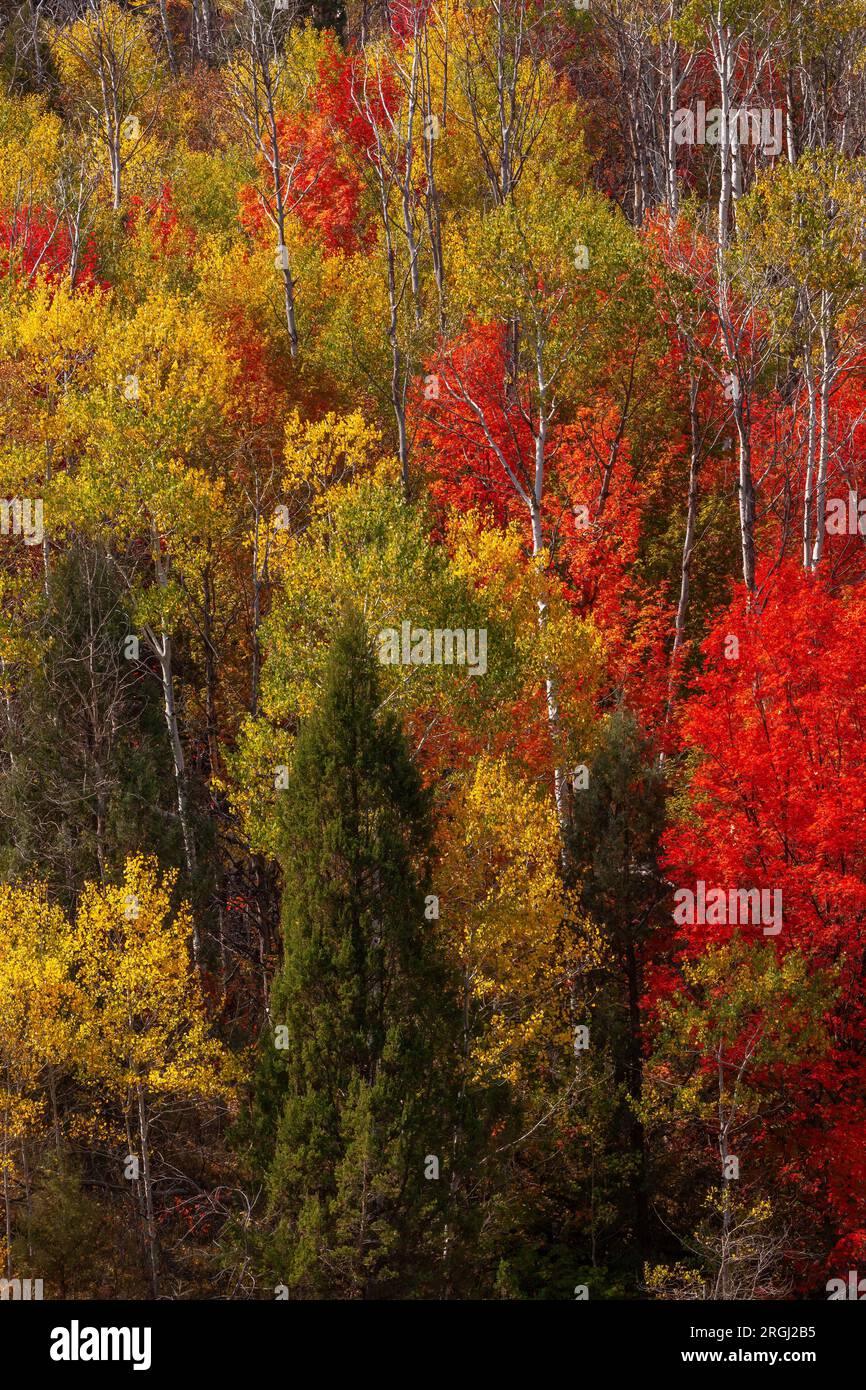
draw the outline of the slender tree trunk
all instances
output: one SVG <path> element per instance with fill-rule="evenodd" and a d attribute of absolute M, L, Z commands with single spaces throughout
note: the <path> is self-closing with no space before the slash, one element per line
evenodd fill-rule
<path fill-rule="evenodd" d="M 154 1208 L 149 1149 L 149 1122 L 144 1086 L 139 1082 L 137 1086 L 137 1107 L 141 1150 L 143 1189 L 145 1206 L 146 1235 L 151 1285 L 154 1298 L 159 1297 L 159 1258 L 158 1239 Z"/>
<path fill-rule="evenodd" d="M 179 732 L 173 685 L 172 644 L 168 633 L 162 632 L 158 642 L 153 643 L 160 668 L 163 693 L 164 713 L 172 754 L 176 785 L 177 808 L 181 827 L 187 873 L 192 877 L 196 869 L 196 855 L 188 808 L 185 759 Z"/>
<path fill-rule="evenodd" d="M 731 36 L 723 17 L 723 0 L 718 0 L 718 6 L 713 45 L 720 91 L 721 112 L 720 165 L 720 180 L 718 206 L 718 245 L 721 252 L 728 248 L 732 186 L 732 170 L 730 152 L 731 68 Z"/>
<path fill-rule="evenodd" d="M 62 1143 L 56 1087 L 56 1076 L 54 1068 L 49 1066 L 47 1073 L 50 1102 L 51 1103 L 52 1125 L 56 1152 L 59 1158 L 62 1152 Z"/>
<path fill-rule="evenodd" d="M 722 1191 L 722 1234 L 719 1271 L 717 1277 L 715 1297 L 723 1300 L 728 1298 L 728 1284 L 730 1245 L 731 1217 L 730 1185 L 731 1179 L 728 1173 L 729 1146 L 728 1141 L 728 1123 L 724 1111 L 724 1070 L 721 1046 L 717 1056 L 718 1084 L 718 1145 L 721 1163 Z"/>
<path fill-rule="evenodd" d="M 445 314 L 445 294 L 444 261 L 442 245 L 441 209 L 436 176 L 436 163 L 434 155 L 436 140 L 436 119 L 432 110 L 432 88 L 429 66 L 429 51 L 425 27 L 424 38 L 424 52 L 425 62 L 422 71 L 422 112 L 425 123 L 423 146 L 427 183 L 425 208 L 434 277 L 437 289 L 439 330 L 444 331 L 446 319 Z"/>
<path fill-rule="evenodd" d="M 47 599 L 49 593 L 51 573 L 51 567 L 50 546 L 48 536 L 43 527 L 42 549 L 43 571 L 43 589 Z M 45 477 L 46 485 L 50 483 L 52 476 L 52 447 L 50 443 L 46 449 L 46 462 Z"/>
<path fill-rule="evenodd" d="M 561 856 L 564 867 L 567 860 L 567 834 L 569 819 L 567 781 L 561 761 L 562 733 L 557 681 L 549 673 L 545 680 L 545 696 L 548 727 L 555 759 L 554 778 L 555 801 L 561 840 Z M 536 502 L 532 504 L 531 511 L 533 557 L 538 558 L 544 548 L 540 509 Z M 543 634 L 548 620 L 548 605 L 545 597 L 539 597 L 537 604 L 538 624 L 539 632 Z M 543 450 L 543 442 L 537 440 L 537 447 Z"/>
<path fill-rule="evenodd" d="M 404 162 L 404 168 L 401 193 L 403 224 L 410 261 L 410 273 L 415 317 L 416 323 L 421 324 L 421 298 L 419 245 L 416 237 L 413 216 L 413 205 L 414 129 L 418 98 L 419 43 L 416 35 L 415 39 L 407 105 Z"/>
<path fill-rule="evenodd" d="M 712 39 L 713 54 L 719 84 L 721 119 L 720 155 L 720 186 L 718 203 L 717 260 L 718 305 L 722 347 L 729 366 L 729 379 L 733 393 L 733 410 L 738 439 L 739 465 L 738 493 L 743 579 L 750 593 L 755 591 L 755 497 L 751 463 L 750 414 L 736 356 L 735 339 L 731 320 L 728 255 L 733 187 L 733 163 L 730 132 L 732 81 L 732 35 L 725 17 L 724 0 L 717 0 Z"/>
<path fill-rule="evenodd" d="M 834 374 L 833 355 L 830 330 L 828 324 L 827 293 L 822 290 L 821 299 L 821 372 L 818 393 L 818 450 L 814 540 L 812 556 L 812 568 L 816 570 L 823 556 L 826 527 L 826 501 L 829 448 L 829 401 Z"/>
<path fill-rule="evenodd" d="M 190 884 L 194 881 L 197 865 L 194 839 L 188 807 L 187 778 L 184 754 L 180 736 L 174 696 L 171 639 L 167 632 L 161 632 L 159 639 L 148 626 L 145 631 L 160 668 L 164 714 L 172 755 L 175 781 L 177 813 L 181 829 L 185 864 Z M 197 969 L 201 964 L 199 930 L 194 921 L 192 938 L 193 958 Z"/>
<path fill-rule="evenodd" d="M 810 569 L 812 562 L 812 521 L 814 497 L 815 448 L 817 417 L 814 375 L 810 346 L 807 346 L 804 356 L 804 374 L 806 378 L 808 410 L 806 468 L 804 488 L 804 500 L 802 534 L 802 557 L 804 569 Z"/>
<path fill-rule="evenodd" d="M 675 129 L 675 119 L 681 79 L 679 73 L 678 47 L 674 41 L 668 44 L 669 59 L 668 80 L 668 102 L 666 144 L 667 195 L 670 221 L 674 222 L 678 215 L 677 145 L 674 137 Z"/>
<path fill-rule="evenodd" d="M 286 244 L 286 190 L 283 185 L 282 162 L 279 149 L 278 129 L 269 61 L 267 55 L 263 53 L 261 57 L 262 69 L 262 86 L 267 102 L 268 133 L 271 144 L 270 160 L 272 172 L 274 199 L 274 208 L 279 238 L 278 252 L 283 280 L 284 305 L 290 346 L 290 353 L 293 359 L 298 355 L 298 337 L 295 300 L 295 286 Z"/>
<path fill-rule="evenodd" d="M 406 423 L 405 394 L 407 369 L 399 343 L 399 301 L 396 283 L 395 253 L 390 230 L 386 198 L 383 190 L 382 207 L 383 224 L 385 229 L 388 276 L 389 310 L 388 338 L 391 350 L 391 370 L 390 391 L 397 432 L 397 451 L 400 465 L 403 496 L 408 502 L 410 495 L 408 436 Z"/>
<path fill-rule="evenodd" d="M 219 760 L 219 736 L 217 706 L 217 656 L 213 638 L 213 617 L 214 589 L 211 569 L 208 565 L 203 576 L 203 641 L 205 661 L 205 688 L 207 735 L 209 770 L 212 776 L 217 772 Z"/>
<path fill-rule="evenodd" d="M 793 166 L 797 160 L 797 145 L 794 104 L 793 65 L 789 65 L 786 80 L 786 152 L 789 163 Z"/>
<path fill-rule="evenodd" d="M 739 443 L 739 507 L 743 579 L 749 591 L 754 594 L 756 584 L 755 519 L 756 503 L 751 464 L 751 446 L 749 414 L 740 389 L 740 394 L 735 403 L 734 411 Z"/>
<path fill-rule="evenodd" d="M 160 21 L 171 73 L 173 77 L 177 78 L 179 70 L 174 45 L 168 20 L 166 0 L 159 0 Z"/>
<path fill-rule="evenodd" d="M 677 655 L 685 640 L 690 584 L 691 564 L 696 534 L 699 496 L 699 478 L 701 458 L 700 432 L 697 412 L 698 380 L 691 373 L 690 380 L 690 431 L 691 441 L 689 483 L 685 534 L 682 554 L 680 591 L 676 617 L 673 656 Z"/>
<path fill-rule="evenodd" d="M 22 1169 L 25 1197 L 25 1203 L 28 1219 L 32 1218 L 32 1189 L 26 1142 L 22 1140 L 20 1148 Z M 32 1243 L 29 1228 L 28 1230 L 27 1240 L 28 1254 L 32 1259 Z"/>
<path fill-rule="evenodd" d="M 8 1107 L 4 1105 L 3 1114 L 3 1184 L 5 1219 L 6 1271 L 6 1279 L 12 1279 L 12 1261 L 11 1248 L 12 1244 L 11 1201 L 9 1187 L 9 1114 Z M 7 1063 L 6 1072 L 7 1094 L 10 1089 L 10 1069 Z"/>

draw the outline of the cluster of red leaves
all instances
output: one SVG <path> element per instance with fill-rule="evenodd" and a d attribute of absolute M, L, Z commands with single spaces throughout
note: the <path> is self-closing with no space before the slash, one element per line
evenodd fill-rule
<path fill-rule="evenodd" d="M 28 280 L 41 273 L 49 283 L 56 283 L 69 276 L 72 251 L 70 232 L 62 217 L 47 207 L 36 207 L 24 212 L 0 215 L 0 275 Z M 96 253 L 92 240 L 88 239 L 79 257 L 76 284 L 89 289 L 98 283 Z"/>
<path fill-rule="evenodd" d="M 363 82 L 358 55 L 342 53 L 328 35 L 307 109 L 294 115 L 284 114 L 278 118 L 278 152 L 283 170 L 292 171 L 288 205 L 326 253 L 352 255 L 370 247 L 376 236 L 376 222 L 364 198 L 363 168 L 375 155 L 376 142 L 374 124 L 383 124 L 400 109 L 397 84 L 388 68 L 378 75 L 367 94 L 369 105 L 361 96 Z M 251 232 L 262 233 L 269 224 L 262 197 L 272 198 L 271 171 L 268 162 L 261 158 L 258 186 L 245 185 L 240 194 L 242 224 Z"/>
<path fill-rule="evenodd" d="M 158 264 L 169 257 L 182 257 L 188 261 L 193 258 L 196 248 L 196 238 L 193 229 L 183 222 L 174 204 L 172 187 L 165 181 L 157 198 L 145 201 L 140 195 L 134 194 L 130 197 L 126 226 L 129 237 L 149 238 L 151 259 Z"/>
<path fill-rule="evenodd" d="M 552 431 L 546 451 L 548 460 L 541 514 L 545 538 L 553 538 L 552 559 L 576 614 L 594 620 L 604 638 L 609 674 L 608 691 L 624 691 L 648 726 L 658 726 L 666 707 L 669 678 L 667 649 L 672 623 L 669 600 L 664 595 L 647 593 L 634 576 L 647 497 L 632 470 L 627 442 L 619 437 L 618 411 L 602 397 L 596 405 L 581 411 L 575 422 Z M 428 481 L 440 528 L 447 512 L 480 511 L 494 527 L 515 523 L 526 533 L 526 554 L 531 555 L 530 511 L 508 475 L 508 468 L 528 495 L 532 490 L 535 459 L 529 402 L 516 396 L 507 372 L 505 334 L 499 325 L 476 325 L 457 341 L 442 348 L 416 387 L 411 403 L 419 447 L 430 460 Z"/>
<path fill-rule="evenodd" d="M 698 755 L 691 782 L 689 819 L 669 830 L 665 845 L 670 875 L 678 885 L 744 886 L 782 890 L 783 926 L 775 944 L 781 952 L 795 946 L 807 954 L 816 972 L 826 972 L 842 961 L 839 994 L 829 1022 L 831 1045 L 826 1054 L 804 1064 L 796 1075 L 795 1150 L 780 1166 L 780 1173 L 829 1216 L 841 1241 L 861 1241 L 866 1223 L 866 1127 L 861 1100 L 866 1091 L 864 959 L 866 955 L 866 676 L 859 637 L 866 623 L 866 595 L 858 588 L 838 594 L 791 562 L 780 570 L 760 611 L 750 610 L 739 596 L 716 620 L 703 646 L 704 667 L 680 716 L 681 744 Z M 709 940 L 726 938 L 730 926 L 699 925 L 682 927 L 684 950 L 699 954 Z"/>
<path fill-rule="evenodd" d="M 407 40 L 414 34 L 421 31 L 432 8 L 432 0 L 391 0 L 389 7 L 389 21 L 392 35 L 398 40 Z"/>
<path fill-rule="evenodd" d="M 500 455 L 527 489 L 532 485 L 533 436 L 526 416 L 526 403 L 514 398 L 507 379 L 504 333 L 498 325 L 476 324 L 454 343 L 443 344 L 437 356 L 428 363 L 422 380 L 415 385 L 409 409 L 415 423 L 417 447 L 430 461 L 429 490 L 434 505 L 441 519 L 449 510 L 482 512 L 491 522 L 505 527 L 511 520 L 526 521 L 526 508 L 499 460 Z"/>

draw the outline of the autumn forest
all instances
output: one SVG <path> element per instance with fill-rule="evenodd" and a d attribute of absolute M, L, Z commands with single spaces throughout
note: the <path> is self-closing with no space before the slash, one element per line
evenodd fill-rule
<path fill-rule="evenodd" d="M 45 1300 L 825 1300 L 844 1296 L 866 1261 L 866 437 L 866 2 L 843 0 L 0 0 L 0 1281 L 38 1281 Z"/>

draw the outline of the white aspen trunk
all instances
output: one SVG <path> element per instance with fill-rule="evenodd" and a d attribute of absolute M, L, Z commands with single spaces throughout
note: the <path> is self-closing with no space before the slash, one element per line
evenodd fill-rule
<path fill-rule="evenodd" d="M 731 35 L 723 16 L 723 0 L 718 0 L 716 19 L 716 30 L 713 37 L 713 46 L 719 84 L 722 121 L 720 147 L 720 185 L 718 205 L 718 246 L 721 255 L 728 247 L 732 185 L 732 175 L 730 153 L 731 68 Z"/>
<path fill-rule="evenodd" d="M 413 53 L 406 120 L 404 174 L 401 188 L 403 223 L 410 260 L 410 272 L 416 323 L 421 322 L 421 304 L 419 247 L 414 228 L 412 214 L 414 151 L 414 129 L 417 104 L 419 45 L 416 32 Z"/>
<path fill-rule="evenodd" d="M 436 126 L 432 105 L 432 87 L 429 64 L 429 50 L 426 29 L 424 30 L 425 60 L 422 70 L 422 114 L 425 122 L 423 145 L 427 184 L 425 207 L 433 270 L 437 290 L 439 329 L 445 331 L 445 294 L 444 261 L 442 248 L 441 211 L 436 175 L 436 163 L 434 155 Z M 444 114 L 441 122 L 444 127 Z"/>
<path fill-rule="evenodd" d="M 186 869 L 191 883 L 196 873 L 196 855 L 188 805 L 186 767 L 177 716 L 173 685 L 172 644 L 168 632 L 162 631 L 158 639 L 152 628 L 147 626 L 145 633 L 159 664 L 163 698 L 164 715 L 172 754 L 175 782 L 177 811 L 181 829 Z M 157 580 L 160 587 L 165 587 L 167 579 L 159 553 L 159 537 L 154 537 L 154 557 Z M 194 964 L 200 969 L 200 939 L 197 925 L 194 920 L 192 945 Z"/>
<path fill-rule="evenodd" d="M 178 814 L 180 819 L 186 864 L 190 877 L 195 873 L 196 859 L 188 812 L 185 760 L 179 733 L 173 686 L 172 649 L 169 633 L 162 632 L 158 641 L 153 636 L 151 642 L 159 663 L 163 693 L 164 712 L 172 753 L 175 774 Z"/>
<path fill-rule="evenodd" d="M 541 340 L 536 338 L 536 369 L 539 394 L 539 417 L 535 443 L 535 460 L 533 493 L 530 504 L 533 550 L 533 557 L 537 558 L 545 550 L 541 516 L 546 460 L 546 442 L 548 426 L 546 396 Z M 554 785 L 558 825 L 560 830 L 563 868 L 567 862 L 568 797 L 565 773 L 561 762 L 562 742 L 561 719 L 557 683 L 552 673 L 545 677 L 545 692 L 548 726 L 555 758 Z M 539 632 L 544 632 L 548 619 L 548 604 L 542 595 L 537 603 Z"/>
<path fill-rule="evenodd" d="M 170 68 L 173 78 L 177 78 L 179 69 L 168 20 L 166 0 L 159 0 L 160 21 Z"/>
<path fill-rule="evenodd" d="M 566 781 L 560 759 L 561 747 L 561 721 L 557 681 L 549 674 L 545 679 L 545 695 L 548 727 L 556 759 L 554 771 L 554 785 L 558 824 L 563 842 L 562 849 L 563 863 L 565 859 L 565 835 L 568 824 L 568 807 Z M 531 514 L 533 545 L 533 556 L 537 557 L 544 550 L 540 513 L 534 505 Z M 543 597 L 537 600 L 538 627 L 541 634 L 546 627 L 548 618 L 548 604 Z"/>
<path fill-rule="evenodd" d="M 269 76 L 264 85 L 267 96 L 269 129 L 272 146 L 272 167 L 275 213 L 279 239 L 279 252 L 283 282 L 284 309 L 289 337 L 290 353 L 293 359 L 298 355 L 298 337 L 295 298 L 295 286 L 286 245 L 285 197 L 282 182 L 282 168 L 278 145 L 278 132 Z M 263 56 L 263 63 L 268 59 Z"/>
<path fill-rule="evenodd" d="M 697 523 L 699 489 L 700 447 L 697 414 L 698 383 L 692 374 L 690 381 L 690 422 L 691 444 L 686 524 L 681 563 L 681 583 L 676 618 L 673 652 L 674 658 L 684 643 L 690 586 L 690 573 Z"/>
<path fill-rule="evenodd" d="M 400 466 L 403 495 L 407 501 L 410 493 L 408 447 L 408 437 L 406 425 L 404 363 L 399 341 L 399 301 L 396 274 L 396 254 L 393 242 L 388 206 L 388 190 L 383 164 L 383 154 L 377 129 L 377 145 L 380 206 L 385 241 L 389 306 L 389 320 L 387 334 L 391 352 L 391 370 L 390 393 L 397 431 L 397 450 Z"/>
<path fill-rule="evenodd" d="M 139 1082 L 136 1089 L 142 1164 L 142 1180 L 144 1196 L 146 1236 L 152 1291 L 155 1299 L 159 1294 L 159 1260 L 158 1241 L 153 1199 L 149 1149 L 149 1121 L 143 1085 Z"/>
<path fill-rule="evenodd" d="M 503 205 L 510 199 L 513 189 L 510 119 L 506 112 L 506 97 L 507 85 L 505 71 L 505 54 L 504 3 L 498 3 L 496 7 L 497 17 L 497 98 L 500 128 L 501 147 L 500 152 L 500 194 Z"/>
<path fill-rule="evenodd" d="M 264 564 L 260 568 L 260 529 L 264 525 L 259 491 L 259 482 L 257 477 L 256 486 L 252 564 L 253 602 L 252 621 L 252 650 L 250 688 L 250 714 L 255 719 L 258 715 L 261 654 L 260 649 L 261 595 L 267 576 L 270 537 L 266 530 L 264 553 Z"/>
<path fill-rule="evenodd" d="M 814 541 L 812 555 L 812 568 L 816 569 L 822 559 L 824 550 L 827 480 L 829 449 L 829 400 L 834 374 L 833 355 L 826 290 L 821 293 L 821 371 L 818 394 L 818 446 Z"/>
<path fill-rule="evenodd" d="M 672 40 L 668 45 L 669 62 L 668 75 L 668 100 L 666 150 L 666 170 L 669 217 L 672 222 L 676 220 L 678 213 L 677 149 L 674 136 L 675 126 L 675 116 L 680 88 L 679 61 L 677 44 Z"/>
<path fill-rule="evenodd" d="M 718 1102 L 719 1124 L 718 1144 L 721 1163 L 722 1189 L 722 1234 L 719 1269 L 717 1279 L 716 1297 L 723 1300 L 727 1298 L 731 1217 L 730 1188 L 731 1179 L 727 1174 L 727 1161 L 729 1156 L 728 1129 L 724 1114 L 724 1082 L 722 1054 L 720 1049 L 718 1057 L 718 1076 L 719 1098 Z"/>
<path fill-rule="evenodd" d="M 794 95 L 792 66 L 788 68 L 786 84 L 786 152 L 789 164 L 794 165 L 797 159 L 797 147 L 794 117 Z"/>
<path fill-rule="evenodd" d="M 718 205 L 717 259 L 718 304 L 722 345 L 728 364 L 733 392 L 733 411 L 737 431 L 739 462 L 738 494 L 743 580 L 750 592 L 755 590 L 755 498 L 751 464 L 750 413 L 747 405 L 734 351 L 729 299 L 730 295 L 727 256 L 730 239 L 730 223 L 733 186 L 733 166 L 730 130 L 732 79 L 732 35 L 724 15 L 725 0 L 717 0 L 712 45 L 719 86 L 722 123 L 720 146 L 720 187 Z"/>
<path fill-rule="evenodd" d="M 755 494 L 751 468 L 751 450 L 750 427 L 747 409 L 743 401 L 742 386 L 739 387 L 739 395 L 734 404 L 734 412 L 739 444 L 739 508 L 743 578 L 747 588 L 754 594 L 756 561 L 754 532 L 755 528 Z"/>
<path fill-rule="evenodd" d="M 815 459 L 816 425 L 816 394 L 813 368 L 810 349 L 808 346 L 804 358 L 804 373 L 806 381 L 808 409 L 806 471 L 805 478 L 802 535 L 802 560 L 804 569 L 810 569 L 812 561 L 812 520 Z"/>

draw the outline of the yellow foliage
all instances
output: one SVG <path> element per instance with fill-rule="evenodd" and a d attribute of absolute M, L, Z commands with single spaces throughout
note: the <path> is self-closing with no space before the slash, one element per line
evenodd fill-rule
<path fill-rule="evenodd" d="M 44 885 L 0 885 L 0 1058 L 4 1083 L 0 1088 L 0 1113 L 9 1134 L 22 1138 L 43 1123 L 46 1105 L 42 1075 L 46 1067 L 74 1071 L 101 1096 L 126 1102 L 133 1087 L 152 1093 L 213 1097 L 228 1095 L 238 1074 L 230 1055 L 209 1034 L 203 994 L 190 960 L 192 921 L 188 904 L 171 905 L 177 873 L 160 874 L 155 859 L 136 856 L 127 861 L 123 882 L 118 886 L 87 884 L 74 923 L 48 897 Z M 88 1134 L 110 1135 L 112 1127 L 94 1111 L 85 1124 Z"/>
<path fill-rule="evenodd" d="M 0 1108 L 7 1170 L 12 1173 L 9 1147 L 39 1133 L 45 1128 L 46 1106 L 42 1080 L 44 1069 L 68 1063 L 72 1048 L 71 1006 L 75 993 L 70 974 L 71 956 L 67 924 L 62 910 L 50 904 L 44 888 L 37 884 L 14 887 L 0 884 Z"/>
<path fill-rule="evenodd" d="M 150 1092 L 214 1097 L 228 1094 L 235 1073 L 231 1060 L 218 1041 L 209 1036 L 202 991 L 191 962 L 192 919 L 188 904 L 171 905 L 177 877 L 175 870 L 160 876 L 154 857 L 135 856 L 127 861 L 122 885 L 87 885 L 79 905 L 74 932 L 76 975 L 84 1000 L 92 1003 L 82 1011 L 77 1041 L 79 1064 L 87 1076 L 102 1080 L 119 1093 L 139 1084 Z"/>
<path fill-rule="evenodd" d="M 448 832 L 440 871 L 442 923 L 458 954 L 475 1021 L 471 1060 L 475 1076 L 516 1082 L 551 1048 L 568 1048 L 569 1030 L 566 1005 L 568 971 L 576 964 L 561 935 L 569 904 L 559 875 L 557 820 L 552 802 L 510 770 L 505 760 L 484 755 L 478 760 L 467 782 L 449 807 Z"/>
<path fill-rule="evenodd" d="M 318 422 L 304 422 L 296 409 L 288 418 L 285 429 L 284 483 L 287 494 L 293 498 L 292 511 L 296 508 L 308 516 L 328 513 L 330 493 L 333 488 L 345 486 L 373 473 L 381 452 L 381 435 L 375 427 L 367 423 L 359 410 L 343 416 L 330 412 Z"/>
<path fill-rule="evenodd" d="M 17 99 L 0 94 L 0 207 L 13 208 L 44 200 L 52 185 L 61 142 L 62 122 L 56 113 L 48 110 L 45 97 L 30 95 Z"/>

